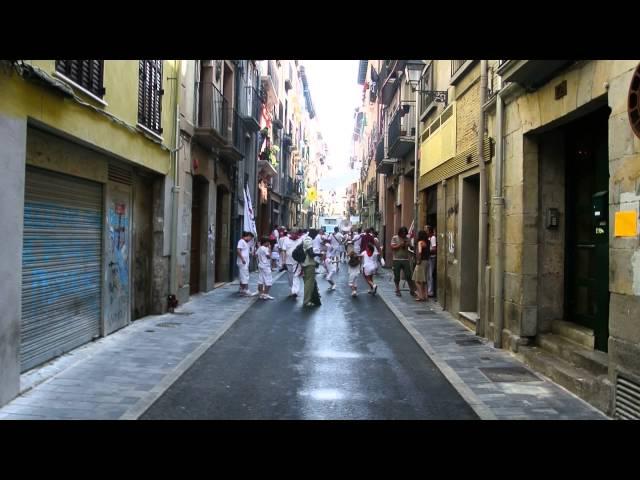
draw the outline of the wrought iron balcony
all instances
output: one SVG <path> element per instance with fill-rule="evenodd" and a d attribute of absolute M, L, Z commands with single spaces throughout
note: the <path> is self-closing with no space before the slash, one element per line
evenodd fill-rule
<path fill-rule="evenodd" d="M 201 95 L 199 104 L 197 125 L 194 131 L 194 140 L 209 148 L 220 147 L 225 145 L 227 136 L 228 114 L 228 108 L 227 101 L 222 94 L 211 81 L 201 85 Z"/>
<path fill-rule="evenodd" d="M 379 163 L 383 159 L 385 155 L 384 146 L 384 136 L 381 136 L 376 146 L 375 155 L 376 164 L 377 163 Z"/>
<path fill-rule="evenodd" d="M 243 119 L 251 131 L 258 131 L 260 128 L 260 124 L 261 108 L 263 104 L 262 97 L 254 87 L 250 86 L 246 86 L 244 89 L 244 100 L 242 103 L 242 109 L 241 111 Z"/>
<path fill-rule="evenodd" d="M 267 64 L 267 75 L 261 75 L 261 82 L 265 95 L 265 102 L 270 107 L 276 106 L 278 104 L 279 88 L 279 80 L 276 67 L 270 59 Z"/>
<path fill-rule="evenodd" d="M 232 161 L 238 161 L 244 159 L 245 139 L 247 135 L 247 131 L 243 121 L 234 108 L 228 108 L 225 115 L 226 127 L 224 139 L 224 144 L 219 149 L 220 155 Z"/>
<path fill-rule="evenodd" d="M 405 102 L 401 103 L 400 107 L 396 111 L 389 125 L 388 136 L 388 156 L 398 158 L 404 157 L 407 153 L 413 149 L 415 138 L 415 109 L 414 102 Z"/>

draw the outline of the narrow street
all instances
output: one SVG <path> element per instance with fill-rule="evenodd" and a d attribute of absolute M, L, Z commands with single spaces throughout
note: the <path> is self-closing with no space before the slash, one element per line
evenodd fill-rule
<path fill-rule="evenodd" d="M 379 297 L 368 296 L 364 280 L 360 278 L 359 297 L 351 298 L 346 269 L 342 264 L 335 291 L 326 291 L 328 284 L 321 275 L 317 275 L 323 306 L 313 309 L 302 309 L 300 300 L 287 299 L 288 287 L 286 276 L 279 277 L 272 290 L 275 301 L 258 301 L 177 381 L 151 406 L 141 419 L 477 419 L 476 415 L 415 342 Z"/>

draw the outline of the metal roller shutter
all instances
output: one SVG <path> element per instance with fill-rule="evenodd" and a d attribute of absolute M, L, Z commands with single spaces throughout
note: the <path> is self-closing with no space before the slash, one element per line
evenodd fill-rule
<path fill-rule="evenodd" d="M 102 224 L 102 186 L 98 183 L 28 167 L 25 188 L 22 291 L 21 354 L 21 371 L 25 371 L 90 341 L 100 334 L 101 302 Z"/>

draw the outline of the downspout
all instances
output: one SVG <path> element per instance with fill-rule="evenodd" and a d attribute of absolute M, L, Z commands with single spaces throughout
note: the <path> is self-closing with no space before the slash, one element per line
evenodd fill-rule
<path fill-rule="evenodd" d="M 496 123 L 495 130 L 496 146 L 495 151 L 494 194 L 493 198 L 495 231 L 494 238 L 496 252 L 495 259 L 494 284 L 494 306 L 493 310 L 494 318 L 494 345 L 497 349 L 502 347 L 502 331 L 504 323 L 504 309 L 503 294 L 504 276 L 503 272 L 504 268 L 503 218 L 504 214 L 503 177 L 503 116 L 504 102 L 502 96 L 502 88 L 497 92 L 496 101 Z"/>
<path fill-rule="evenodd" d="M 180 129 L 179 128 L 179 90 L 181 70 L 181 60 L 176 60 L 176 78 L 173 90 L 173 105 L 174 114 L 173 123 L 174 125 L 172 150 L 173 176 L 174 185 L 172 189 L 172 205 L 171 236 L 170 266 L 169 279 L 170 279 L 169 292 L 174 295 L 178 296 L 178 281 L 177 277 L 178 273 L 178 263 L 177 259 L 178 255 L 178 206 L 180 190 L 179 179 L 179 160 L 178 149 Z"/>
<path fill-rule="evenodd" d="M 419 165 L 420 161 L 418 149 L 419 144 L 418 140 L 420 135 L 419 122 L 419 97 L 420 93 L 418 88 L 416 88 L 415 95 L 415 103 L 414 107 L 415 113 L 415 124 L 414 147 L 414 250 L 417 254 L 417 233 L 419 229 L 418 222 L 418 186 L 420 167 Z"/>
<path fill-rule="evenodd" d="M 485 328 L 488 324 L 484 308 L 485 272 L 487 253 L 487 223 L 488 219 L 486 171 L 485 167 L 484 150 L 485 114 L 483 108 L 487 94 L 487 60 L 481 60 L 480 68 L 481 72 L 480 77 L 480 110 L 478 130 L 478 156 L 480 180 L 479 204 L 479 240 L 478 271 L 478 282 L 477 297 L 478 313 L 480 318 L 476 326 L 476 334 L 480 336 L 485 336 Z"/>

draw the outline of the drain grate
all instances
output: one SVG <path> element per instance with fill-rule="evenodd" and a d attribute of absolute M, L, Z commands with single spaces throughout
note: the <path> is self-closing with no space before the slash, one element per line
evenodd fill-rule
<path fill-rule="evenodd" d="M 180 325 L 181 325 L 181 323 L 173 322 L 162 322 L 155 325 L 158 327 L 170 328 L 174 328 Z"/>
<path fill-rule="evenodd" d="M 615 417 L 619 419 L 630 420 L 640 420 L 640 384 L 637 383 L 628 378 L 618 375 L 616 383 L 615 412 Z"/>
<path fill-rule="evenodd" d="M 182 315 L 184 316 L 193 315 L 194 312 L 186 311 L 183 311 L 179 312 L 173 312 L 174 315 Z"/>
<path fill-rule="evenodd" d="M 478 369 L 490 380 L 495 383 L 510 382 L 528 382 L 539 381 L 541 379 L 525 368 L 521 367 L 488 367 Z"/>

